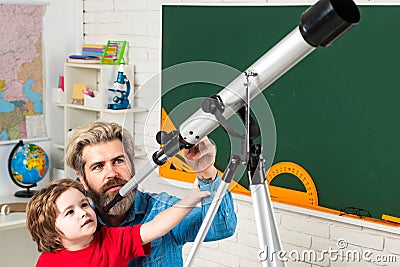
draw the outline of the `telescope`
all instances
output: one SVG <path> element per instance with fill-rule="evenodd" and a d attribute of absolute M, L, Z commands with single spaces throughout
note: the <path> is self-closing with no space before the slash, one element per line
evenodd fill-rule
<path fill-rule="evenodd" d="M 249 67 L 247 71 L 256 72 L 257 76 L 253 77 L 252 82 L 248 88 L 250 101 L 275 81 L 318 47 L 328 47 L 350 29 L 360 21 L 360 14 L 358 8 L 352 0 L 320 0 L 302 13 L 299 25 Z M 120 189 L 118 193 L 103 209 L 106 213 L 118 202 L 138 186 L 152 171 L 166 162 L 168 158 L 175 156 L 182 149 L 192 147 L 203 138 L 219 126 L 213 114 L 206 112 L 200 108 L 179 126 L 179 130 L 165 134 L 157 133 L 157 141 L 164 146 L 152 155 L 152 161 L 150 161 Z M 227 119 L 246 104 L 246 95 L 243 89 L 243 77 L 240 75 L 217 94 L 217 100 L 226 107 L 220 115 Z"/>
<path fill-rule="evenodd" d="M 268 188 L 265 184 L 265 168 L 261 145 L 257 146 L 251 145 L 254 132 L 250 117 L 250 101 L 305 57 L 318 47 L 325 47 L 329 46 L 360 21 L 360 12 L 352 0 L 321 0 L 302 13 L 299 25 L 243 72 L 245 78 L 240 74 L 217 94 L 204 99 L 201 104 L 201 108 L 182 123 L 177 130 L 166 133 L 160 131 L 157 135 L 157 142 L 163 146 L 152 155 L 152 161 L 150 161 L 117 192 L 116 196 L 103 208 L 106 213 L 118 202 L 126 196 L 140 184 L 152 171 L 185 148 L 191 148 L 220 125 L 232 136 L 240 138 L 243 146 L 242 155 L 231 155 L 229 162 L 221 178 L 221 182 L 216 192 L 200 227 L 184 266 L 188 267 L 192 266 L 195 257 L 208 231 L 231 181 L 234 176 L 238 165 L 247 165 L 249 180 L 249 188 L 251 193 L 260 248 L 259 259 L 264 267 L 285 267 L 287 262 L 283 259 L 268 257 L 268 251 L 281 252 L 282 248 Z M 245 129 L 245 134 L 241 135 L 235 132 L 226 120 L 243 108 L 245 111 L 244 119 Z"/>

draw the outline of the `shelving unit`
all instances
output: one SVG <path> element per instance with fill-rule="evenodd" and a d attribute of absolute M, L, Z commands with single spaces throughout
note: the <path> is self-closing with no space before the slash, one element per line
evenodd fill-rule
<path fill-rule="evenodd" d="M 56 108 L 62 110 L 63 116 L 63 122 L 60 121 L 61 135 L 53 138 L 53 147 L 64 151 L 69 140 L 69 132 L 76 128 L 87 124 L 97 120 L 108 121 L 112 121 L 121 124 L 134 136 L 134 114 L 137 112 L 146 112 L 145 108 L 133 106 L 134 84 L 134 66 L 130 65 L 124 65 L 124 73 L 127 77 L 131 86 L 131 92 L 129 98 L 132 108 L 117 110 L 107 109 L 107 105 L 114 102 L 112 100 L 116 93 L 109 91 L 108 88 L 114 88 L 114 82 L 117 77 L 118 65 L 88 64 L 65 63 L 64 68 L 64 94 L 61 103 L 55 104 Z M 86 84 L 86 87 L 94 91 L 96 95 L 98 105 L 84 105 L 72 104 L 72 94 L 74 84 Z M 75 177 L 75 172 L 71 169 L 64 162 L 60 168 L 64 169 L 64 177 Z M 65 155 L 65 150 L 62 154 Z"/>

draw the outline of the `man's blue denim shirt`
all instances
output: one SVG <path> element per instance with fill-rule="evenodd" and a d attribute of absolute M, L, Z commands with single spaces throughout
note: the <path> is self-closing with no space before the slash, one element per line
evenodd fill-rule
<path fill-rule="evenodd" d="M 176 267 L 183 266 L 182 251 L 183 245 L 187 242 L 193 242 L 198 232 L 213 198 L 213 193 L 209 197 L 203 198 L 201 207 L 195 207 L 185 219 L 164 236 L 151 242 L 151 246 L 152 250 L 150 255 L 146 257 L 141 257 L 131 260 L 128 266 L 140 266 L 153 267 L 157 266 L 170 267 Z M 142 224 L 152 220 L 159 213 L 177 203 L 180 199 L 163 192 L 159 194 L 145 193 L 138 191 L 134 203 L 134 209 L 131 210 L 120 226 Z M 233 235 L 237 224 L 237 220 L 231 194 L 228 190 L 222 200 L 214 219 L 206 236 L 204 241 L 213 241 L 223 239 Z M 204 191 L 216 192 L 221 181 L 218 175 L 212 184 L 207 184 L 199 180 L 200 189 Z M 103 221 L 98 216 L 99 224 L 105 225 Z"/>

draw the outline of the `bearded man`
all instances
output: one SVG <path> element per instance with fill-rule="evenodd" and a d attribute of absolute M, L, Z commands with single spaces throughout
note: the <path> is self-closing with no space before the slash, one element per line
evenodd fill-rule
<path fill-rule="evenodd" d="M 133 162 L 134 156 L 134 148 L 133 139 L 129 132 L 118 124 L 98 121 L 74 130 L 66 150 L 66 162 L 76 173 L 93 202 L 98 218 L 99 225 L 114 227 L 141 224 L 150 221 L 159 213 L 177 203 L 180 199 L 164 192 L 158 194 L 143 192 L 136 189 L 131 192 L 106 213 L 102 210 L 114 197 L 120 188 L 128 182 L 136 174 Z M 183 266 L 182 251 L 183 245 L 188 242 L 193 242 L 198 232 L 212 200 L 213 194 L 218 188 L 221 180 L 214 165 L 216 152 L 215 147 L 208 138 L 204 138 L 196 146 L 182 151 L 186 161 L 195 171 L 200 189 L 211 191 L 210 197 L 204 198 L 201 207 L 195 207 L 186 218 L 166 235 L 153 241 L 151 245 L 151 252 L 149 256 L 133 259 L 128 266 Z M 221 240 L 234 234 L 237 221 L 231 194 L 228 190 L 223 198 L 204 241 L 210 241 Z"/>

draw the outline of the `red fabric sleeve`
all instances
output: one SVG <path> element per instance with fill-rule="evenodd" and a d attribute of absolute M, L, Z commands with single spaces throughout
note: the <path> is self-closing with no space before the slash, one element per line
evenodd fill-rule
<path fill-rule="evenodd" d="M 140 234 L 140 229 L 141 225 L 133 225 L 135 226 L 121 227 L 115 227 L 109 228 L 105 227 L 101 228 L 107 228 L 107 233 L 104 240 L 104 245 L 114 243 L 114 248 L 126 258 L 131 259 L 141 256 L 149 256 L 151 249 L 151 244 L 142 245 Z M 112 240 L 110 243 L 106 240 Z"/>

